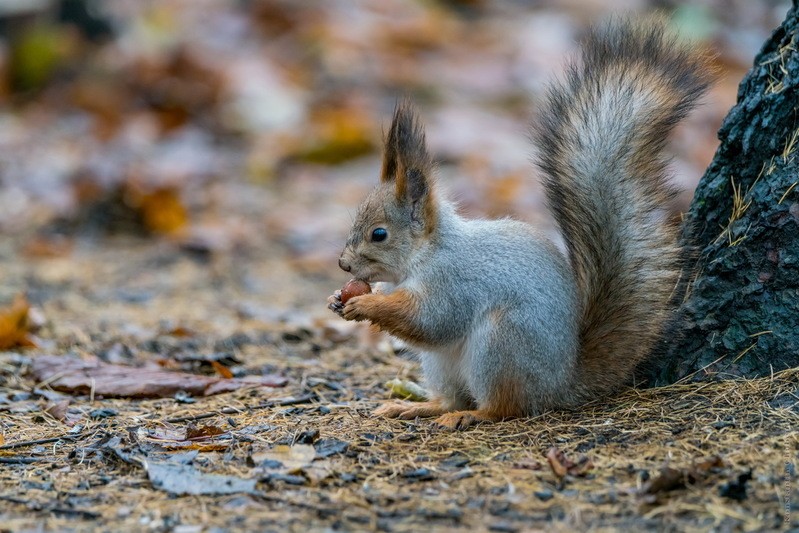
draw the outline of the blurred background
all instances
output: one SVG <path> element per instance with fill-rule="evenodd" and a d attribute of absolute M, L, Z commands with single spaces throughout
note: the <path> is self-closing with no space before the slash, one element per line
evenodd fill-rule
<path fill-rule="evenodd" d="M 1 0 L 0 5 L 0 237 L 0 302 L 23 290 L 38 303 L 59 300 L 62 309 L 119 302 L 140 304 L 155 319 L 170 313 L 179 318 L 194 317 L 200 301 L 216 309 L 230 307 L 230 317 L 257 316 L 267 320 L 288 308 L 311 307 L 323 314 L 325 296 L 347 279 L 335 264 L 356 204 L 378 178 L 381 137 L 397 99 L 407 94 L 419 105 L 442 182 L 470 216 L 518 216 L 552 233 L 531 162 L 527 128 L 549 79 L 559 75 L 586 27 L 618 13 L 663 12 L 682 35 L 715 52 L 721 75 L 703 104 L 677 132 L 671 145 L 675 180 L 683 192 L 672 210 L 686 210 L 695 184 L 714 154 L 717 128 L 735 100 L 737 86 L 765 38 L 783 20 L 789 0 L 527 0 L 357 0 L 319 1 L 275 0 Z M 201 295 L 231 282 L 233 303 Z M 182 311 L 173 304 L 178 299 L 189 302 Z"/>

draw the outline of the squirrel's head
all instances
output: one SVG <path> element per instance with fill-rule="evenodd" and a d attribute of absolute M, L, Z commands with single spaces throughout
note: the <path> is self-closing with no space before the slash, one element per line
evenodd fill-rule
<path fill-rule="evenodd" d="M 346 245 L 339 260 L 339 266 L 356 278 L 372 282 L 377 281 L 401 282 L 408 274 L 410 264 L 416 252 L 435 235 L 437 216 L 432 177 L 432 163 L 426 147 L 424 132 L 412 107 L 406 101 L 397 105 L 385 142 L 384 156 L 381 174 L 381 182 L 366 198 L 358 208 Z"/>

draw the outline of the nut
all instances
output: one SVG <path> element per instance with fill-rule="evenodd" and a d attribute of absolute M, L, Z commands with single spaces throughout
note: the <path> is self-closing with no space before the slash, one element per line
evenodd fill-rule
<path fill-rule="evenodd" d="M 341 290 L 340 300 L 344 304 L 353 297 L 371 293 L 371 288 L 369 284 L 362 280 L 352 279 L 347 282 Z"/>

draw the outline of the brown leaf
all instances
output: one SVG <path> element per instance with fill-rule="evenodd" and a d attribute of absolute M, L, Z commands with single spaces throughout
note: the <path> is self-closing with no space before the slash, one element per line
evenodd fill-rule
<path fill-rule="evenodd" d="M 659 475 L 644 485 L 642 492 L 646 494 L 655 494 L 660 492 L 664 492 L 684 487 L 686 483 L 685 473 L 684 471 L 668 467 L 661 468 Z"/>
<path fill-rule="evenodd" d="M 222 377 L 226 379 L 232 379 L 234 376 L 232 372 L 228 368 L 217 361 L 211 360 L 210 362 L 215 371 Z"/>
<path fill-rule="evenodd" d="M 178 191 L 173 188 L 160 188 L 143 196 L 139 207 L 142 215 L 144 224 L 147 229 L 155 233 L 174 233 L 181 229 L 188 223 L 188 213 L 181 200 Z"/>
<path fill-rule="evenodd" d="M 139 428 L 137 432 L 137 439 L 142 440 L 156 441 L 157 445 L 166 450 L 196 450 L 201 452 L 216 451 L 224 451 L 230 447 L 232 441 L 228 438 L 223 441 L 215 441 L 214 437 L 224 436 L 228 434 L 225 430 L 210 424 L 198 427 L 192 424 L 185 427 L 175 427 L 168 425 L 161 427 L 147 429 Z"/>
<path fill-rule="evenodd" d="M 81 420 L 81 415 L 73 412 L 72 415 L 69 411 L 69 406 L 71 402 L 71 399 L 67 398 L 56 402 L 50 402 L 44 410 L 44 412 L 68 426 L 73 426 Z"/>
<path fill-rule="evenodd" d="M 565 454 L 557 448 L 553 447 L 548 450 L 546 457 L 549 464 L 554 474 L 559 478 L 565 477 L 567 473 L 567 469 L 563 464 L 563 460 L 565 460 Z"/>
<path fill-rule="evenodd" d="M 44 411 L 45 412 L 57 420 L 63 422 L 66 420 L 67 412 L 71 399 L 65 399 L 58 402 L 52 402 L 48 404 Z"/>
<path fill-rule="evenodd" d="M 171 329 L 167 334 L 174 337 L 178 337 L 182 338 L 195 336 L 195 332 L 187 327 L 182 326 L 178 326 Z"/>
<path fill-rule="evenodd" d="M 198 427 L 190 423 L 186 429 L 186 440 L 197 440 L 208 439 L 220 435 L 226 434 L 226 431 L 216 426 L 210 424 Z"/>
<path fill-rule="evenodd" d="M 587 456 L 581 456 L 576 463 L 565 456 L 564 452 L 555 447 L 551 447 L 547 453 L 547 459 L 554 473 L 558 478 L 562 478 L 568 475 L 579 477 L 587 474 L 593 467 L 592 461 Z"/>
<path fill-rule="evenodd" d="M 14 300 L 11 306 L 0 310 L 0 349 L 6 349 L 14 347 L 34 347 L 37 345 L 29 334 L 30 328 L 29 314 L 30 306 L 26 299 L 23 295 L 18 295 Z"/>
<path fill-rule="evenodd" d="M 513 469 L 536 470 L 542 470 L 542 464 L 538 461 L 530 459 L 522 459 L 524 460 L 517 461 L 513 463 Z"/>
<path fill-rule="evenodd" d="M 47 236 L 41 235 L 33 238 L 25 244 L 22 250 L 23 254 L 29 257 L 38 258 L 50 258 L 61 257 L 67 255 L 71 252 L 73 245 L 72 239 L 62 236 Z"/>
<path fill-rule="evenodd" d="M 666 492 L 685 487 L 687 485 L 703 481 L 713 468 L 718 468 L 724 465 L 723 460 L 718 456 L 712 456 L 696 463 L 690 467 L 677 469 L 665 466 L 661 470 L 659 475 L 651 480 L 642 487 L 641 492 L 644 494 L 655 494 Z"/>
<path fill-rule="evenodd" d="M 315 132 L 311 136 L 310 144 L 301 149 L 295 156 L 302 161 L 320 164 L 338 164 L 374 151 L 373 135 L 371 129 L 373 122 L 370 117 L 364 116 L 363 111 L 345 105 L 340 107 L 325 107 L 314 111 L 311 118 Z"/>
<path fill-rule="evenodd" d="M 287 379 L 280 376 L 267 374 L 262 376 L 246 376 L 239 378 L 225 379 L 213 378 L 217 380 L 205 389 L 204 394 L 206 396 L 237 390 L 244 387 L 251 386 L 267 386 L 278 387 L 286 384 Z"/>
<path fill-rule="evenodd" d="M 265 386 L 278 387 L 286 384 L 287 379 L 276 375 L 250 376 L 243 378 L 226 379 L 165 370 L 157 368 L 142 368 L 104 363 L 97 360 L 86 361 L 71 357 L 49 356 L 38 356 L 33 359 L 31 370 L 34 378 L 39 381 L 48 381 L 51 388 L 65 392 L 80 394 L 89 393 L 93 387 L 95 395 L 106 397 L 130 397 L 135 398 L 170 397 L 181 391 L 194 395 L 205 396 L 230 391 L 249 386 Z"/>

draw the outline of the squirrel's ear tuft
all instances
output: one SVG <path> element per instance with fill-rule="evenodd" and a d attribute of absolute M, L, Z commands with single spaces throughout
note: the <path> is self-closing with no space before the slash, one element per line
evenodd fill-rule
<path fill-rule="evenodd" d="M 424 130 L 412 105 L 407 101 L 400 101 L 395 110 L 393 120 L 386 139 L 381 181 L 394 184 L 396 197 L 401 202 L 406 202 L 411 208 L 411 216 L 413 220 L 423 225 L 427 233 L 432 232 L 435 226 L 435 205 L 431 183 L 432 162 L 427 150 Z"/>
<path fill-rule="evenodd" d="M 425 179 L 429 176 L 431 168 L 431 160 L 427 151 L 424 130 L 413 107 L 406 99 L 397 104 L 391 125 L 385 143 L 385 150 L 382 171 L 381 182 L 395 182 L 398 199 L 404 197 L 408 186 L 408 178 L 411 174 L 418 175 Z"/>

